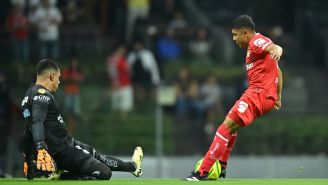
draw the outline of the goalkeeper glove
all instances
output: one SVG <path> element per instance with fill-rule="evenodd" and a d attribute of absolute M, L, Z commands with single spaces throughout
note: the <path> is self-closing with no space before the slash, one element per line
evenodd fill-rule
<path fill-rule="evenodd" d="M 40 149 L 38 150 L 37 161 L 37 169 L 41 171 L 53 172 L 56 171 L 56 168 L 54 160 L 52 158 L 48 153 L 46 149 Z"/>
<path fill-rule="evenodd" d="M 23 154 L 25 159 L 24 166 L 24 173 L 25 177 L 29 180 L 33 180 L 34 177 L 38 177 L 38 173 L 36 169 L 36 161 L 34 160 L 32 155 L 30 156 L 25 156 L 25 154 Z"/>
<path fill-rule="evenodd" d="M 28 174 L 28 166 L 26 162 L 24 162 L 24 174 L 26 178 Z"/>

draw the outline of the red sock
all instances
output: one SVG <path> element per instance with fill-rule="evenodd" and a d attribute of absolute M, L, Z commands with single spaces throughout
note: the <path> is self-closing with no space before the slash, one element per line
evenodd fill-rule
<path fill-rule="evenodd" d="M 209 172 L 210 169 L 217 160 L 219 160 L 220 156 L 223 155 L 223 154 L 226 149 L 227 144 L 231 135 L 229 132 L 229 131 L 225 125 L 223 124 L 221 124 L 217 130 L 213 141 L 203 160 L 203 161 L 199 170 L 201 176 L 202 174 L 203 176 L 204 172 Z"/>
<path fill-rule="evenodd" d="M 235 142 L 237 137 L 237 132 L 233 134 L 232 134 L 229 139 L 226 150 L 225 151 L 221 157 L 220 156 L 220 161 L 224 162 L 223 163 L 223 164 L 220 165 L 226 167 L 227 167 L 227 163 L 231 152 L 233 147 L 234 147 Z"/>

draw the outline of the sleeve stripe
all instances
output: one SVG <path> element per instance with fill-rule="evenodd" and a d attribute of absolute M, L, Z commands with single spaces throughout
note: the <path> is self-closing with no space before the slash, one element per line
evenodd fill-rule
<path fill-rule="evenodd" d="M 263 50 L 267 49 L 265 48 L 268 47 L 268 45 L 272 43 L 270 40 L 269 42 L 263 45 L 262 48 Z"/>

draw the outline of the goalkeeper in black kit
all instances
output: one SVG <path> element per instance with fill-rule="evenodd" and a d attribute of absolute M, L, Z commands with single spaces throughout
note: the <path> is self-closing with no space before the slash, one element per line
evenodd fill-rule
<path fill-rule="evenodd" d="M 142 173 L 141 164 L 143 157 L 143 153 L 141 147 L 136 147 L 131 162 L 126 162 L 108 155 L 101 154 L 92 147 L 73 138 L 67 130 L 59 109 L 59 106 L 52 93 L 56 91 L 60 82 L 61 73 L 58 65 L 55 61 L 48 59 L 43 59 L 38 64 L 36 68 L 37 78 L 36 83 L 30 86 L 26 93 L 21 105 L 22 111 L 25 121 L 25 130 L 23 142 L 23 148 L 25 160 L 24 167 L 25 176 L 29 179 L 44 176 L 54 179 L 71 180 L 106 180 L 110 179 L 112 175 L 112 171 L 119 171 L 130 172 L 138 178 Z"/>

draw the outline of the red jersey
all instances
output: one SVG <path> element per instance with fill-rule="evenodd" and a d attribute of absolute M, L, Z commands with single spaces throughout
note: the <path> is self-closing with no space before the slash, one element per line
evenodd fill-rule
<path fill-rule="evenodd" d="M 12 30 L 13 30 L 12 35 L 14 38 L 22 40 L 25 39 L 27 39 L 28 35 L 28 31 L 27 27 L 29 23 L 27 18 L 24 16 L 17 16 L 13 15 L 9 17 L 8 16 L 7 23 L 7 27 Z"/>
<path fill-rule="evenodd" d="M 83 78 L 83 77 L 82 73 L 78 70 L 74 69 L 70 69 L 68 68 L 63 70 L 63 78 L 65 82 L 65 92 L 69 94 L 76 94 L 80 92 L 80 84 Z"/>
<path fill-rule="evenodd" d="M 247 50 L 246 61 L 246 67 L 249 85 L 249 86 L 246 92 L 263 92 L 267 93 L 267 97 L 272 97 L 276 100 L 277 99 L 278 75 L 277 61 L 271 59 L 269 54 L 264 50 L 272 44 L 272 41 L 268 38 L 258 33 L 249 41 L 249 45 Z"/>
<path fill-rule="evenodd" d="M 121 56 L 112 56 L 108 58 L 107 63 L 108 70 L 111 80 L 113 86 L 118 87 L 122 87 L 127 86 L 131 84 L 129 71 L 129 67 L 125 57 Z"/>

